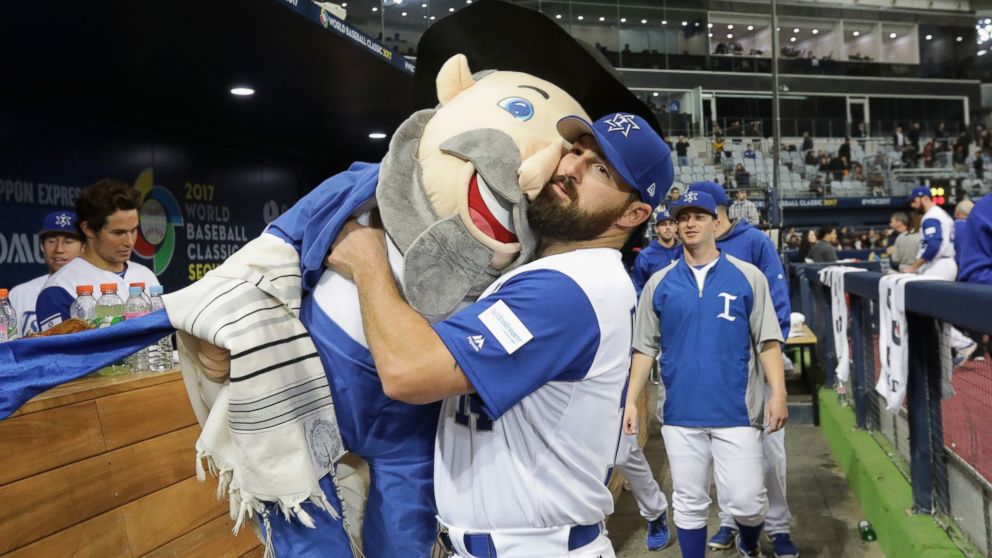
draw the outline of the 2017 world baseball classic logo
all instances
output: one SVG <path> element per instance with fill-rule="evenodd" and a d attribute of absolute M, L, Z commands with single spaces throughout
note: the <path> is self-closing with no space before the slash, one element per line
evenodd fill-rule
<path fill-rule="evenodd" d="M 141 211 L 139 231 L 134 250 L 138 256 L 152 261 L 152 270 L 158 276 L 167 269 L 172 260 L 176 243 L 176 229 L 183 226 L 184 222 L 180 206 L 170 191 L 162 186 L 154 184 L 153 168 L 146 168 L 138 175 L 133 187 L 143 195 L 143 206 Z"/>

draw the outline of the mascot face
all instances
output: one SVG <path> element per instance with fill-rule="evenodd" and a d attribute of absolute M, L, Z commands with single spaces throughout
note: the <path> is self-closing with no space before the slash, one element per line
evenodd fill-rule
<path fill-rule="evenodd" d="M 437 77 L 439 108 L 417 112 L 396 131 L 381 170 L 377 196 L 385 228 L 405 257 L 404 292 L 413 307 L 426 315 L 446 314 L 466 296 L 478 296 L 499 274 L 533 258 L 537 244 L 526 220 L 526 206 L 549 180 L 567 147 L 555 128 L 559 119 L 573 114 L 589 118 L 577 101 L 559 87 L 526 73 L 490 71 L 473 75 L 463 54 L 447 60 Z"/>

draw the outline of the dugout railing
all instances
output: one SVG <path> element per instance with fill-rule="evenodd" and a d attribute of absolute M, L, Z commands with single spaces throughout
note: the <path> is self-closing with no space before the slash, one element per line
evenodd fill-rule
<path fill-rule="evenodd" d="M 882 363 L 877 349 L 880 327 L 891 327 L 879 322 L 879 271 L 850 272 L 844 276 L 844 289 L 848 304 L 850 379 L 842 384 L 837 382 L 834 334 L 830 286 L 820 281 L 818 271 L 827 265 L 791 265 L 798 300 L 794 301 L 819 339 L 816 353 L 822 370 L 821 383 L 836 390 L 840 399 L 852 407 L 858 429 L 868 430 L 903 471 L 912 487 L 913 512 L 930 514 L 953 536 L 966 555 L 992 556 L 992 372 L 986 339 L 992 332 L 992 287 L 940 281 L 916 281 L 905 286 L 906 332 L 909 358 L 905 401 L 897 413 L 887 412 L 884 398 L 875 391 Z M 946 323 L 982 342 L 970 360 L 949 367 L 944 361 L 953 354 L 941 334 Z"/>

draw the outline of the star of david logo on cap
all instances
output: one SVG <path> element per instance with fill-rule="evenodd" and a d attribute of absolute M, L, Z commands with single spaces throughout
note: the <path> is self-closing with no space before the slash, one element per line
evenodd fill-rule
<path fill-rule="evenodd" d="M 616 113 L 612 118 L 604 121 L 609 127 L 606 132 L 621 132 L 625 138 L 632 129 L 637 130 L 641 129 L 634 119 L 634 115 L 630 114 Z"/>
<path fill-rule="evenodd" d="M 70 216 L 64 213 L 59 215 L 55 219 L 55 224 L 61 227 L 67 227 L 72 224 Z"/>
<path fill-rule="evenodd" d="M 687 192 L 684 196 L 684 201 L 687 203 L 691 203 L 697 201 L 698 197 L 698 193 L 690 191 L 691 192 Z"/>

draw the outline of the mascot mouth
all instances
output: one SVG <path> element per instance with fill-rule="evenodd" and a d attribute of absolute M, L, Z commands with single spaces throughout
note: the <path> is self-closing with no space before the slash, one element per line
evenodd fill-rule
<path fill-rule="evenodd" d="M 512 212 L 512 206 L 494 194 L 480 174 L 476 171 L 469 182 L 468 197 L 468 207 L 470 216 L 474 225 L 483 233 L 501 243 L 511 243 L 519 241 L 513 225 Z"/>

